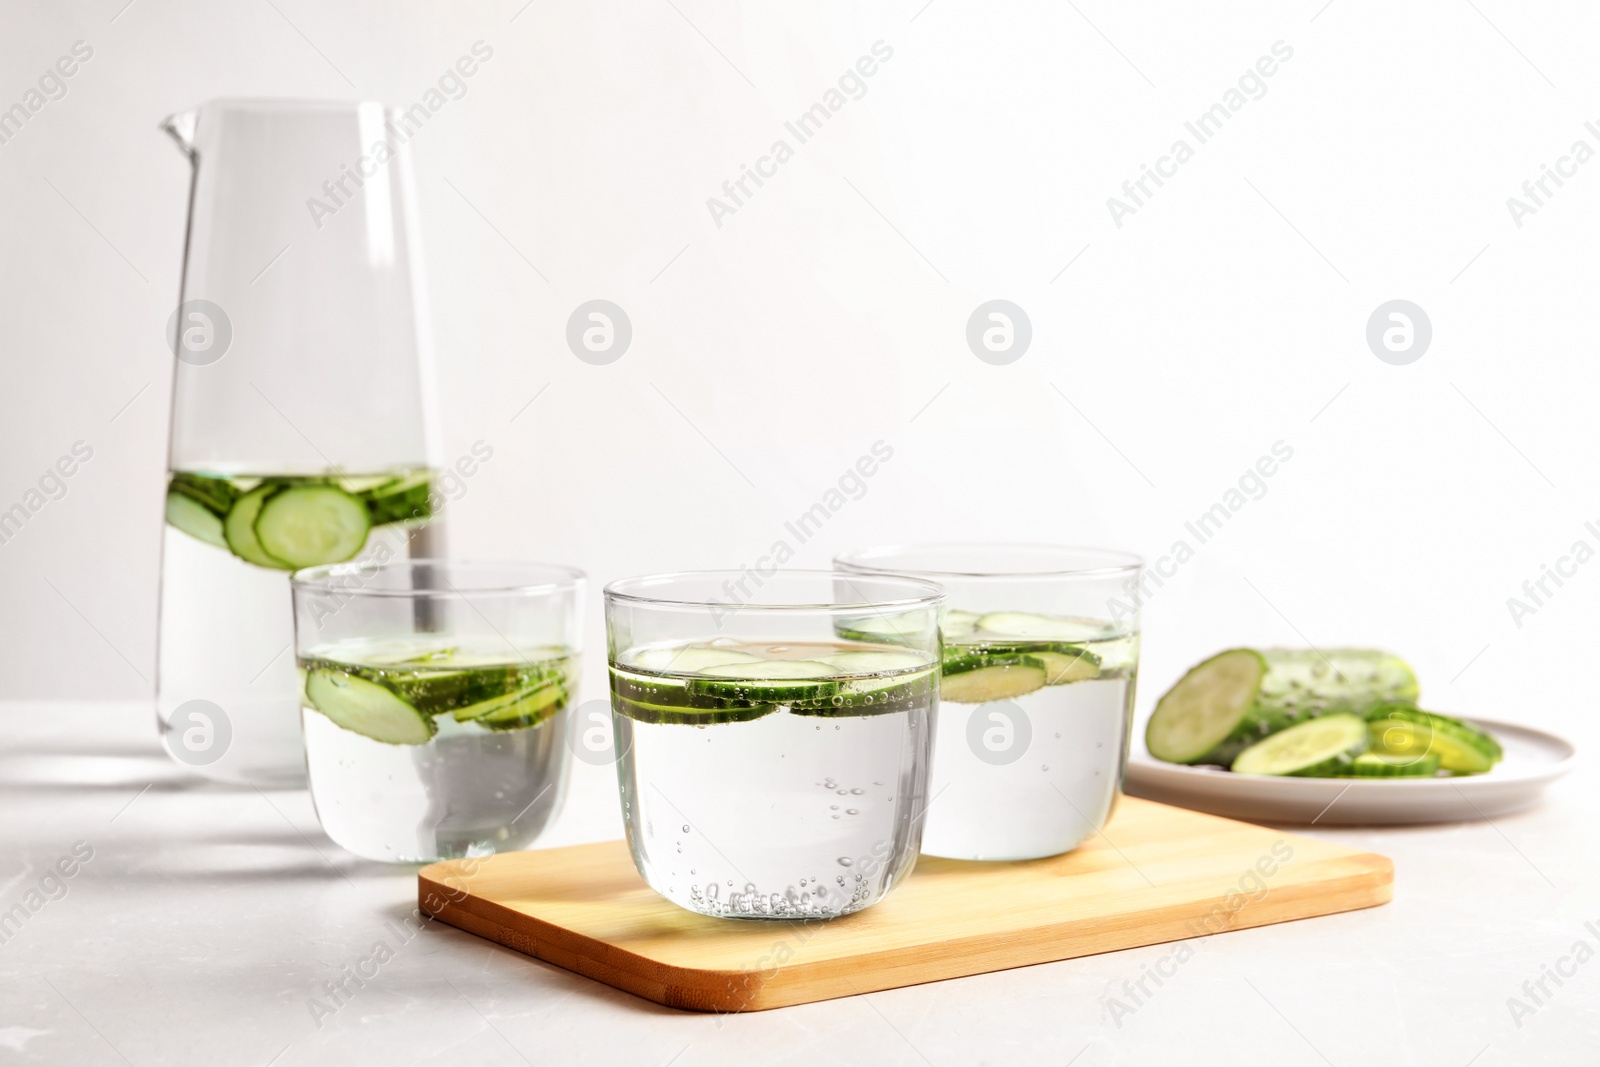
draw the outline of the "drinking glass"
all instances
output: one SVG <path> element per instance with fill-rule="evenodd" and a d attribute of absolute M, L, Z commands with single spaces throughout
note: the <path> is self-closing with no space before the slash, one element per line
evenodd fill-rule
<path fill-rule="evenodd" d="M 441 553 L 431 388 L 412 183 L 403 137 L 377 103 L 222 100 L 168 118 L 163 125 L 194 165 L 179 303 L 167 323 L 175 364 L 161 580 L 157 720 L 171 756 L 208 777 L 278 787 L 305 782 L 287 575 L 296 568 L 357 558 L 387 560 Z"/>
<path fill-rule="evenodd" d="M 312 799 L 322 827 L 338 845 L 363 858 L 392 862 L 423 862 L 525 848 L 553 821 L 567 782 L 569 713 L 577 692 L 583 574 L 569 567 L 531 563 L 474 563 L 410 560 L 385 564 L 355 563 L 307 569 L 292 576 L 296 647 L 302 690 L 304 745 Z"/>
<path fill-rule="evenodd" d="M 917 856 L 926 797 L 932 714 L 937 702 L 939 588 L 925 581 L 818 571 L 709 572 L 634 578 L 612 583 L 605 591 L 615 748 L 626 833 L 636 866 L 650 887 L 677 905 L 705 915 L 757 919 L 839 916 L 871 906 L 912 870 Z"/>
<path fill-rule="evenodd" d="M 929 855 L 972 860 L 1020 860 L 1063 854 L 1105 827 L 1120 793 L 1130 737 L 1139 645 L 1138 583 L 1142 562 L 1128 553 L 1050 545 L 1012 544 L 939 544 L 874 548 L 838 556 L 836 567 L 862 575 L 901 574 L 937 581 L 949 598 L 941 623 L 943 642 L 941 704 L 932 773 L 932 797 L 922 847 Z"/>

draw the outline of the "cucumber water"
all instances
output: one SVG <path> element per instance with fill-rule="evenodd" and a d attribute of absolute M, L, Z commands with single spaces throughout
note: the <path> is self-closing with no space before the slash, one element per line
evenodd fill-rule
<path fill-rule="evenodd" d="M 367 858 L 393 862 L 481 854 L 527 846 L 553 817 L 565 786 L 567 716 L 576 681 L 576 657 L 561 648 L 512 648 L 501 640 L 456 641 L 444 636 L 418 635 L 398 638 L 347 640 L 311 649 L 298 660 L 303 681 L 303 722 L 311 795 L 324 829 L 343 848 Z"/>
<path fill-rule="evenodd" d="M 616 654 L 609 673 L 626 831 L 639 868 L 654 889 L 680 906 L 704 914 L 753 919 L 844 915 L 874 901 L 911 868 L 926 800 L 927 753 L 937 681 L 933 656 L 887 643 L 739 643 L 725 640 L 634 648 Z M 740 856 L 737 869 L 725 855 Z"/>
<path fill-rule="evenodd" d="M 176 470 L 169 477 L 165 509 L 159 643 L 158 710 L 174 754 L 200 773 L 219 779 L 285 787 L 305 782 L 288 578 L 294 568 L 343 559 L 391 561 L 439 553 L 441 532 L 430 503 L 435 476 L 427 469 L 403 468 L 366 474 L 231 474 Z M 221 754 L 181 750 L 185 720 L 173 716 L 190 701 L 206 701 L 228 717 L 228 739 Z"/>
<path fill-rule="evenodd" d="M 949 610 L 940 624 L 944 643 L 938 732 L 929 794 L 937 798 L 930 808 L 922 849 L 929 854 L 963 859 L 1012 860 L 1056 855 L 1074 848 L 1109 821 L 1125 768 L 1138 656 L 1138 634 L 1094 619 L 1013 611 L 984 612 Z"/>

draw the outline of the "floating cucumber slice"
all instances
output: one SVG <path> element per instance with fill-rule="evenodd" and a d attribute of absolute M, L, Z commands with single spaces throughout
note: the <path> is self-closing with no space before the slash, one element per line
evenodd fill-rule
<path fill-rule="evenodd" d="M 1092 619 L 1050 616 L 1016 612 L 997 612 L 981 616 L 976 620 L 975 629 L 983 633 L 1014 637 L 1073 642 L 1108 638 L 1115 629 L 1106 623 Z"/>
<path fill-rule="evenodd" d="M 903 670 L 930 665 L 927 657 L 912 652 L 892 651 L 847 651 L 820 657 L 818 662 L 826 663 L 848 674 L 869 674 L 881 672 Z"/>
<path fill-rule="evenodd" d="M 1056 651 L 1042 651 L 1030 653 L 1029 659 L 1043 666 L 1046 672 L 1046 684 L 1051 686 L 1092 679 L 1098 676 L 1100 665 L 1098 658 L 1091 653 L 1081 649 L 1071 653 Z"/>
<path fill-rule="evenodd" d="M 835 633 L 844 638 L 869 643 L 885 643 L 892 644 L 918 641 L 938 628 L 938 622 L 932 610 L 916 610 L 884 615 L 871 615 L 848 619 L 840 619 L 835 622 Z"/>
<path fill-rule="evenodd" d="M 771 714 L 778 709 L 774 704 L 746 704 L 722 707 L 696 707 L 676 705 L 659 705 L 631 700 L 613 695 L 613 708 L 617 713 L 640 722 L 656 724 L 679 724 L 702 725 L 750 721 Z"/>
<path fill-rule="evenodd" d="M 1400 755 L 1378 752 L 1367 752 L 1355 757 L 1348 769 L 1337 776 L 1344 777 L 1434 777 L 1441 766 L 1439 758 L 1430 752 L 1420 756 Z"/>
<path fill-rule="evenodd" d="M 1008 699 L 1027 694 L 1041 688 L 1046 684 L 1047 668 L 1030 657 L 1017 657 L 1014 662 L 985 665 L 951 674 L 947 663 L 941 685 L 941 702 L 975 704 Z"/>
<path fill-rule="evenodd" d="M 168 524 L 201 541 L 218 547 L 227 548 L 227 542 L 224 536 L 222 519 L 213 511 L 187 494 L 174 489 L 169 491 L 166 500 L 165 518 Z"/>
<path fill-rule="evenodd" d="M 797 701 L 789 704 L 789 711 L 795 715 L 856 717 L 908 711 L 932 706 L 934 672 L 931 668 L 923 671 L 904 672 L 898 675 L 844 679 L 838 693 L 813 701 Z"/>
<path fill-rule="evenodd" d="M 1367 724 L 1361 717 L 1346 713 L 1335 713 L 1300 723 L 1274 734 L 1244 750 L 1234 761 L 1231 768 L 1235 773 L 1254 775 L 1316 777 L 1341 776 L 1350 771 L 1355 758 L 1365 752 L 1368 746 Z"/>
<path fill-rule="evenodd" d="M 1499 744 L 1487 733 L 1461 720 L 1400 704 L 1379 706 L 1369 716 L 1369 740 L 1374 751 L 1415 759 L 1428 754 L 1436 755 L 1440 767 L 1454 774 L 1465 775 L 1486 773 L 1502 758 L 1503 752 Z"/>
<path fill-rule="evenodd" d="M 359 498 L 368 511 L 373 525 L 427 518 L 431 516 L 432 472 L 423 470 L 385 480 L 358 493 Z M 345 488 L 356 493 L 356 487 L 346 483 Z"/>
<path fill-rule="evenodd" d="M 425 715 L 384 687 L 354 675 L 319 668 L 308 672 L 304 693 L 312 706 L 340 727 L 384 743 L 402 745 L 426 744 L 434 735 L 437 728 L 431 716 Z"/>
<path fill-rule="evenodd" d="M 286 488 L 265 498 L 254 521 L 255 536 L 264 552 L 295 569 L 348 560 L 360 552 L 366 541 L 371 522 L 367 510 L 354 496 L 332 485 L 303 485 Z"/>
<path fill-rule="evenodd" d="M 490 710 L 474 719 L 479 725 L 496 730 L 518 729 L 538 724 L 551 718 L 565 708 L 568 697 L 567 687 L 558 683 L 551 683 L 539 689 L 524 693 L 509 703 Z"/>
<path fill-rule="evenodd" d="M 690 645 L 646 648 L 630 654 L 628 664 L 645 670 L 682 673 L 695 673 L 706 668 L 733 663 L 758 661 L 760 657 L 738 650 L 704 646 Z"/>
<path fill-rule="evenodd" d="M 971 633 L 975 630 L 980 617 L 978 613 L 959 610 L 949 610 L 941 622 L 941 632 L 947 637 L 953 637 Z"/>
<path fill-rule="evenodd" d="M 233 504 L 222 522 L 227 547 L 238 557 L 259 566 L 277 569 L 293 569 L 289 564 L 267 553 L 260 543 L 255 532 L 255 523 L 266 499 L 283 488 L 276 483 L 265 483 L 240 496 Z"/>
<path fill-rule="evenodd" d="M 753 662 L 725 664 L 706 668 L 688 682 L 690 695 L 724 698 L 759 703 L 789 703 L 795 701 L 818 701 L 830 697 L 839 691 L 838 669 L 824 662 L 803 660 L 758 660 Z"/>
<path fill-rule="evenodd" d="M 170 478 L 169 491 L 179 492 L 192 498 L 219 516 L 225 514 L 240 493 L 227 478 L 205 476 L 184 472 L 174 472 Z"/>
<path fill-rule="evenodd" d="M 1414 700 L 1418 690 L 1415 676 L 1404 660 L 1383 651 L 1358 649 L 1307 650 L 1242 648 L 1225 651 L 1195 666 L 1160 699 L 1146 729 L 1146 744 L 1152 756 L 1169 762 L 1230 764 L 1245 747 L 1298 722 L 1335 712 L 1363 715 L 1381 703 Z"/>

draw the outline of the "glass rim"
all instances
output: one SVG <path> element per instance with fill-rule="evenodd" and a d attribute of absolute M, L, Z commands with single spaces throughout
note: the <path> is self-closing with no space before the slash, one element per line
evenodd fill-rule
<path fill-rule="evenodd" d="M 290 574 L 290 585 L 295 591 L 318 592 L 336 592 L 342 595 L 408 599 L 483 596 L 524 596 L 545 595 L 578 590 L 588 578 L 584 571 L 571 566 L 537 561 L 475 560 L 454 560 L 429 557 L 420 557 L 379 563 L 351 561 L 304 568 Z M 353 587 L 334 583 L 336 578 L 351 577 L 369 581 L 378 573 L 414 570 L 423 564 L 445 568 L 452 572 L 471 569 L 490 569 L 540 571 L 562 575 L 558 579 L 521 583 L 496 583 L 463 587 L 452 581 L 447 589 L 400 589 L 375 587 Z"/>
<path fill-rule="evenodd" d="M 751 601 L 729 601 L 678 596 L 650 595 L 646 589 L 685 581 L 740 577 L 755 573 L 746 569 L 714 569 L 666 572 L 628 577 L 610 582 L 602 589 L 606 603 L 617 602 L 672 608 L 736 608 L 742 612 L 858 612 L 865 610 L 936 608 L 943 603 L 947 592 L 938 584 L 920 577 L 889 573 L 880 574 L 829 568 L 779 568 L 763 581 L 795 577 L 852 579 L 869 577 L 873 580 L 897 584 L 910 591 L 919 591 L 918 595 L 900 598 L 870 598 L 860 602 L 846 603 L 835 600 L 822 602 L 766 603 Z"/>
<path fill-rule="evenodd" d="M 834 566 L 857 573 L 971 579 L 1020 579 L 1033 578 L 1082 579 L 1102 579 L 1135 573 L 1145 566 L 1142 556 L 1121 550 L 1047 542 L 998 542 L 939 542 L 883 545 L 835 554 Z M 1096 566 L 1027 568 L 1018 570 L 994 569 L 984 570 L 898 566 L 892 563 L 892 558 L 915 552 L 997 552 L 1020 550 L 1079 555 L 1088 558 L 1098 557 L 1102 563 Z"/>

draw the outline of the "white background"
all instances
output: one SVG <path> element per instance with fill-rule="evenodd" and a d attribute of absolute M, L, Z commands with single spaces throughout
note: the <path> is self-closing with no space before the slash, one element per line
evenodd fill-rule
<path fill-rule="evenodd" d="M 1599 161 L 1589 163 L 1518 229 L 1505 202 L 1600 120 L 1599 13 L 1587 5 L 1451 0 L 1131 5 L 962 2 L 776 5 L 653 0 L 624 4 L 108 0 L 93 4 L 2 1 L 0 107 L 12 105 L 78 39 L 95 55 L 0 153 L 0 511 L 82 438 L 95 456 L 0 552 L 0 693 L 29 743 L 75 753 L 95 721 L 64 702 L 150 696 L 171 362 L 161 334 L 177 299 L 189 166 L 156 127 L 162 116 L 219 95 L 416 100 L 478 39 L 495 54 L 414 141 L 446 458 L 482 439 L 496 449 L 450 517 L 459 554 L 568 561 L 592 575 L 590 648 L 600 648 L 598 585 L 627 573 L 751 564 L 878 439 L 895 455 L 795 560 L 822 566 L 835 550 L 889 541 L 1014 538 L 1108 545 L 1158 557 L 1280 439 L 1295 456 L 1147 605 L 1141 715 L 1189 662 L 1234 644 L 1378 644 L 1411 659 L 1431 707 L 1550 727 L 1591 748 L 1599 559 L 1516 626 L 1506 601 L 1600 522 L 1593 477 Z M 1390 1048 L 1399 1062 L 1510 1063 L 1572 1055 L 1595 974 L 1562 1000 L 1566 1023 L 1514 1028 L 1502 1004 L 1596 919 L 1576 778 L 1541 813 L 1494 826 L 1334 835 L 1397 857 L 1399 894 L 1392 908 L 1220 938 L 1213 963 L 1137 1025 L 1153 1057 L 1234 1035 L 1244 974 L 1294 992 L 1283 1008 L 1341 1063 Z M 252 794 L 205 791 L 156 758 L 154 724 L 132 774 L 70 794 L 35 789 L 29 812 L 76 804 L 18 863 L 49 862 L 88 811 L 113 820 L 161 772 L 171 778 L 109 830 L 102 917 L 55 904 L 18 966 L 50 969 L 139 1063 L 185 1039 L 156 1000 L 122 996 L 190 919 L 169 906 L 174 879 L 209 885 L 196 946 L 161 979 L 221 1056 L 252 1007 L 271 1001 L 297 1020 L 241 1041 L 261 1063 L 291 1038 L 303 1063 L 322 1040 L 372 1049 L 361 1019 L 312 1037 L 299 1002 L 369 932 L 374 906 L 407 908 L 411 876 L 345 863 L 373 895 L 344 900 L 301 796 L 289 829 Z M 1069 1060 L 1098 1024 L 1093 1063 L 1114 1062 L 1123 1037 L 1093 999 L 1161 954 L 1159 948 L 884 994 L 882 1010 L 851 1001 L 736 1021 L 730 1048 L 917 1061 L 897 1034 L 954 1062 L 1021 1047 Z M 511 996 L 522 1047 L 597 1050 L 619 1033 L 661 1062 L 709 1027 L 494 952 L 472 996 Z M 719 229 L 705 204 L 880 39 L 895 53 L 854 100 Z M 1115 226 L 1105 204 L 1280 39 L 1294 57 L 1140 212 Z M 405 992 L 372 994 L 405 1041 L 449 1059 L 456 1032 L 496 1040 L 464 1006 L 448 1017 L 411 1010 L 479 944 L 442 931 Z M 633 320 L 633 347 L 610 367 L 580 363 L 563 342 L 568 315 L 592 297 L 618 302 Z M 1369 314 L 1394 298 L 1413 300 L 1432 318 L 1433 346 L 1409 367 L 1380 363 L 1364 340 Z M 1027 309 L 1033 346 L 1009 367 L 981 363 L 964 341 L 973 309 L 998 297 Z M 561 843 L 618 834 L 610 769 L 580 767 Z M 7 1016 L 89 1047 L 94 1037 L 35 983 Z M 246 805 L 302 857 L 270 882 L 241 827 Z M 229 920 L 239 884 L 299 916 L 330 916 L 306 933 L 287 914 L 254 932 Z M 1320 1062 L 1258 1003 L 1244 1025 L 1285 1062 Z M 85 943 L 81 930 L 120 923 L 121 940 Z"/>

